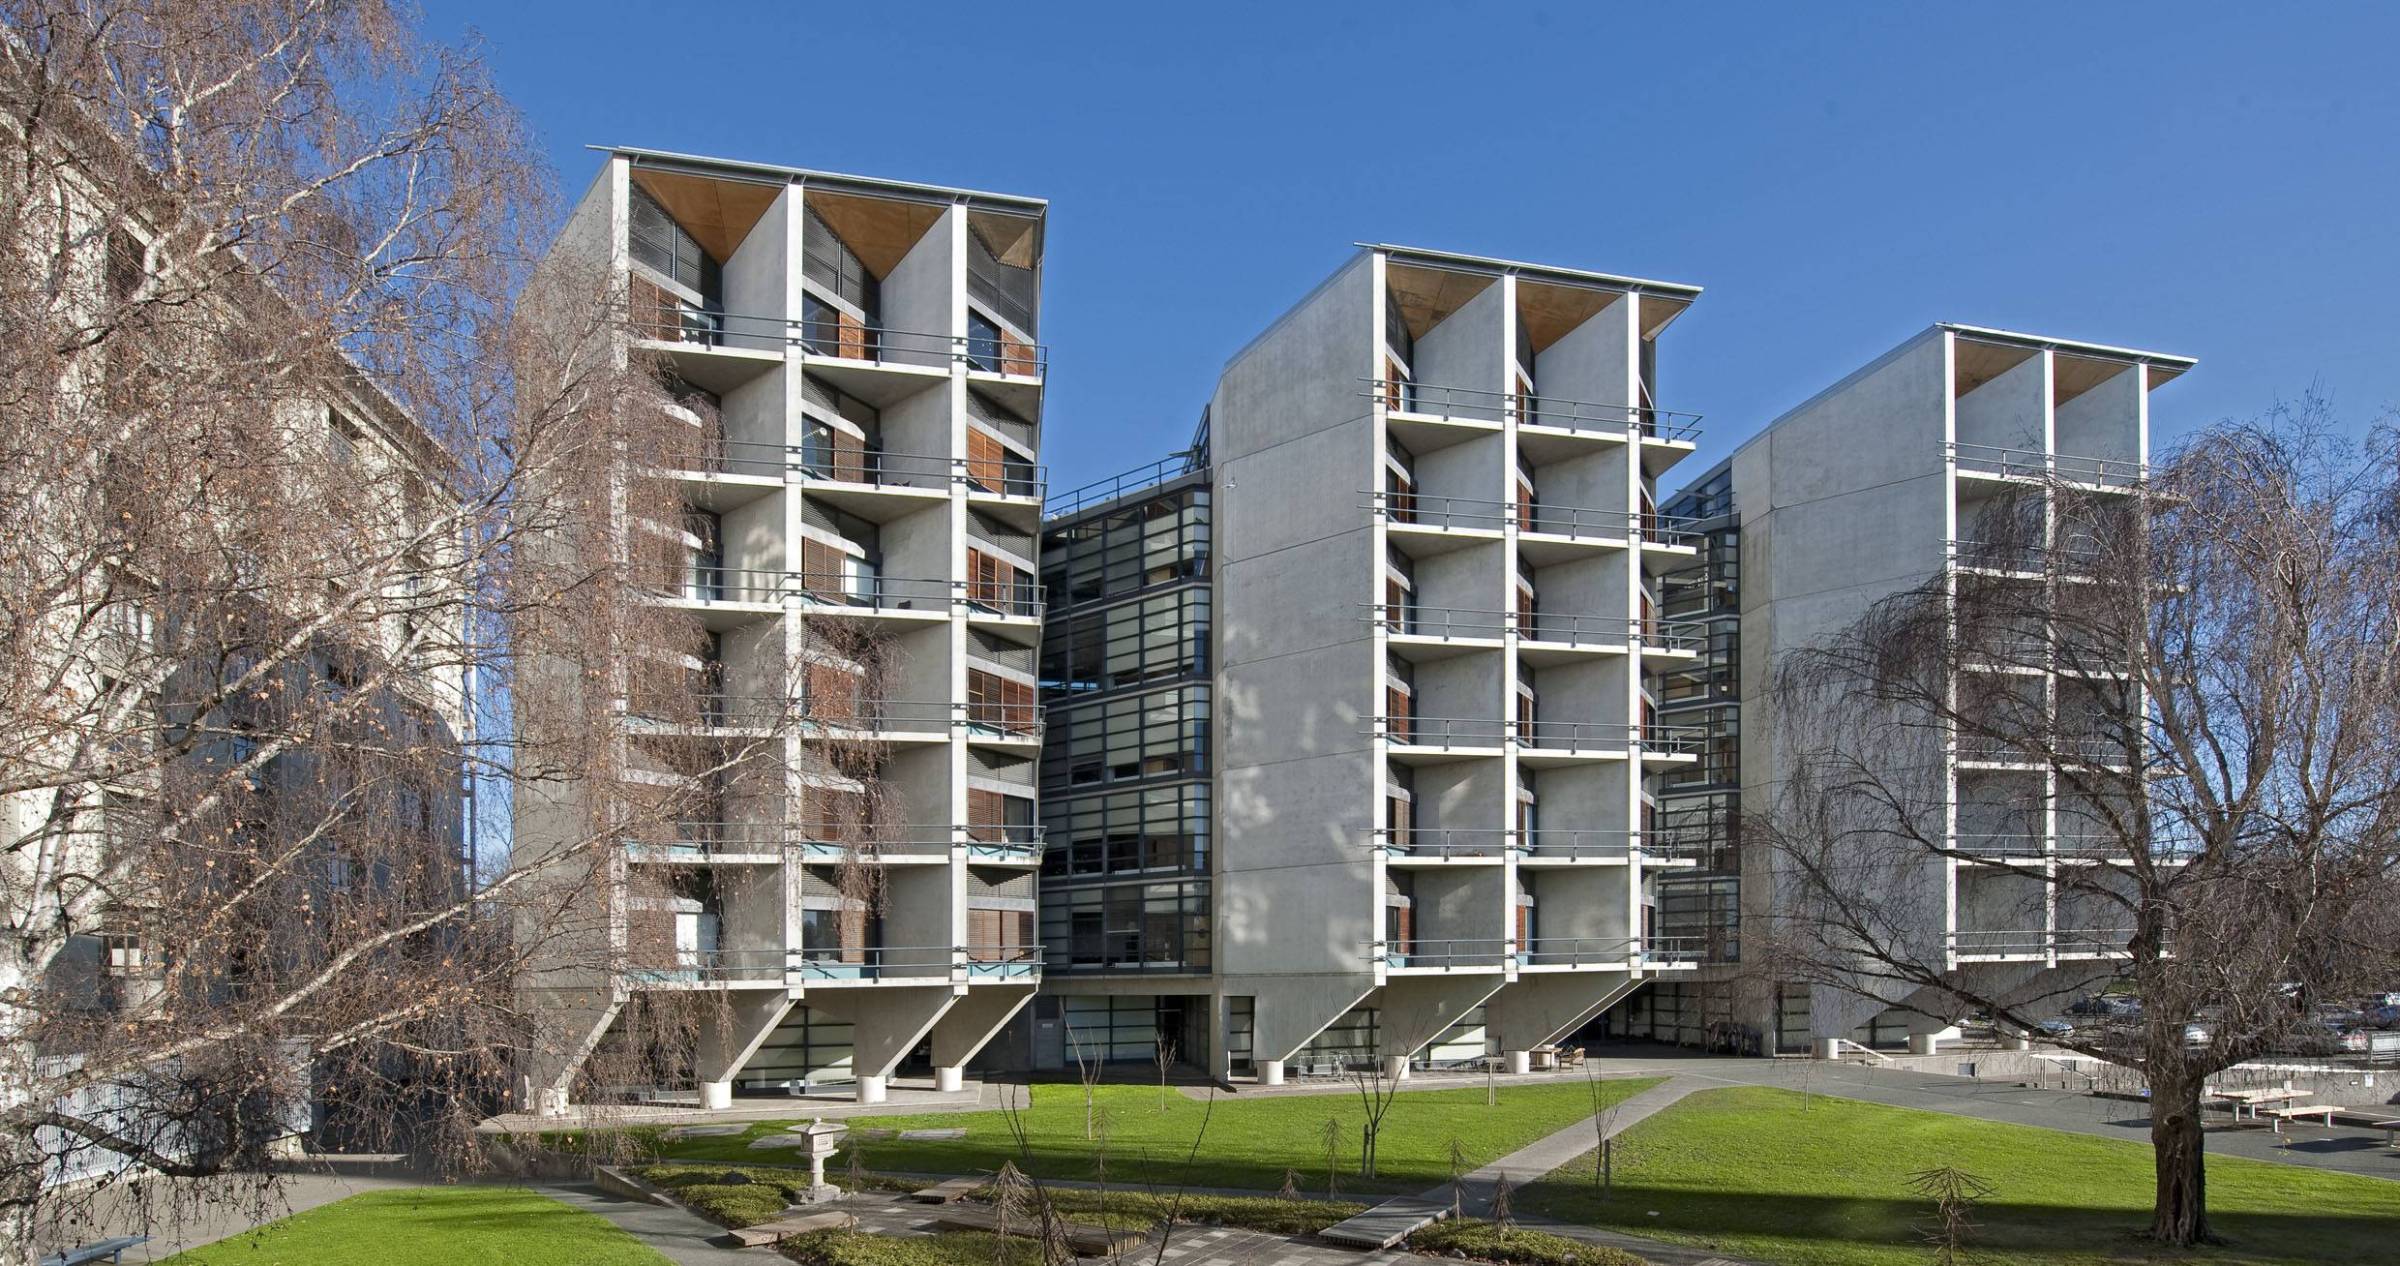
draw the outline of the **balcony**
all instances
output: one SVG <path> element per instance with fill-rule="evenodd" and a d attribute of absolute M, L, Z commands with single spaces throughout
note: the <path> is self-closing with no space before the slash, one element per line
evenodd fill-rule
<path fill-rule="evenodd" d="M 780 862 L 787 831 L 782 824 L 768 822 L 683 821 L 659 826 L 637 833 L 626 841 L 630 859 L 637 862 L 666 863 Z"/>
<path fill-rule="evenodd" d="M 1392 638 L 1392 652 L 1415 663 L 1433 662 L 1469 652 L 1499 649 L 1513 617 L 1505 611 L 1424 607 L 1413 603 L 1395 604 L 1369 604 L 1367 620 Z"/>
<path fill-rule="evenodd" d="M 969 823 L 956 828 L 967 836 L 965 847 L 968 860 L 978 864 L 1016 866 L 1039 866 L 1045 846 L 1045 828 L 1039 825 L 1020 823 Z"/>
<path fill-rule="evenodd" d="M 1432 863 L 1466 862 L 1497 863 L 1504 860 L 1509 844 L 1509 832 L 1501 829 L 1462 829 L 1411 827 L 1407 828 L 1378 828 L 1373 833 L 1372 846 L 1385 852 L 1387 860 Z"/>
<path fill-rule="evenodd" d="M 737 568 L 687 562 L 674 578 L 662 584 L 635 581 L 653 600 L 692 611 L 709 631 L 722 632 L 781 614 L 786 590 L 785 573 L 773 570 Z"/>
<path fill-rule="evenodd" d="M 783 987 L 788 953 L 782 949 L 722 950 L 675 950 L 672 963 L 631 968 L 627 974 L 628 982 L 639 987 L 715 987 L 720 986 Z"/>
<path fill-rule="evenodd" d="M 1043 967 L 1040 947 L 1016 945 L 961 945 L 941 946 L 829 945 L 788 950 L 794 972 L 802 982 L 814 985 L 870 984 L 884 982 L 906 985 L 936 983 L 952 984 L 987 979 L 1037 980 Z"/>
<path fill-rule="evenodd" d="M 1623 829 L 1537 828 L 1513 832 L 1513 846 L 1520 850 L 1520 864 L 1547 864 L 1630 863 L 1637 855 L 1635 832 Z"/>
<path fill-rule="evenodd" d="M 2094 959 L 2126 956 L 2133 933 L 2129 930 L 2087 929 L 2049 931 L 2034 928 L 2030 930 L 1980 930 L 1951 932 L 1945 939 L 1952 957 L 1963 961 L 1982 960 L 2070 958 Z"/>
<path fill-rule="evenodd" d="M 1437 385 L 1405 380 L 1363 379 L 1362 396 L 1387 401 L 1387 411 L 1449 421 L 1488 424 L 1505 418 L 1523 425 L 1577 432 L 1612 439 L 1653 439 L 1688 444 L 1698 439 L 1698 414 L 1570 400 L 1557 397 Z"/>
<path fill-rule="evenodd" d="M 1707 948 L 1703 937 L 1598 938 L 1534 937 L 1517 958 L 1524 969 L 1561 969 L 1644 970 L 1697 968 Z"/>
<path fill-rule="evenodd" d="M 942 368 L 963 363 L 970 371 L 1035 380 L 1046 376 L 1047 347 L 1001 336 L 932 333 L 853 323 L 833 318 L 786 318 L 734 313 L 698 306 L 650 285 L 628 308 L 628 327 L 637 338 L 674 347 L 742 351 L 796 350 L 808 357 L 888 368 Z"/>
<path fill-rule="evenodd" d="M 996 700 L 974 700 L 953 705 L 959 723 L 966 727 L 969 740 L 1013 746 L 1020 743 L 1038 743 L 1044 728 L 1043 704 Z"/>
<path fill-rule="evenodd" d="M 643 691 L 625 701 L 623 717 L 629 729 L 640 734 L 716 738 L 761 738 L 773 733 L 793 717 L 793 701 L 783 696 L 673 691 Z"/>
<path fill-rule="evenodd" d="M 945 619 L 963 594 L 963 583 L 945 580 L 818 572 L 788 572 L 791 589 L 811 616 L 839 615 L 907 621 Z"/>
<path fill-rule="evenodd" d="M 906 824 L 881 827 L 849 821 L 816 820 L 798 823 L 791 829 L 800 860 L 819 863 L 856 861 L 889 864 L 947 864 L 952 846 L 951 830 L 947 827 Z"/>
<path fill-rule="evenodd" d="M 1979 444 L 1946 443 L 1943 450 L 1960 475 L 2013 482 L 2066 482 L 2097 490 L 2128 490 L 2142 486 L 2148 479 L 2147 463 L 2135 459 L 2089 457 Z"/>
<path fill-rule="evenodd" d="M 857 699 L 845 697 L 805 697 L 799 701 L 798 717 L 805 737 L 830 741 L 940 741 L 946 739 L 953 724 L 959 719 L 965 705 L 955 703 Z"/>
<path fill-rule="evenodd" d="M 1449 760 L 1499 756 L 1509 734 L 1510 722 L 1499 718 L 1454 718 L 1378 715 L 1368 718 L 1371 735 L 1385 739 L 1391 749 L 1390 756 L 1405 763 L 1439 763 Z"/>
<path fill-rule="evenodd" d="M 1514 942 L 1503 938 L 1463 939 L 1412 938 L 1407 940 L 1378 940 L 1367 943 L 1367 959 L 1390 970 L 1426 974 L 1453 972 L 1494 972 L 1506 970 L 1514 956 Z"/>
<path fill-rule="evenodd" d="M 1514 503 L 1498 500 L 1439 496 L 1416 492 L 1377 491 L 1367 494 L 1366 508 L 1387 527 L 1389 542 L 1415 558 L 1428 558 L 1486 542 L 1499 542 L 1514 513 Z"/>

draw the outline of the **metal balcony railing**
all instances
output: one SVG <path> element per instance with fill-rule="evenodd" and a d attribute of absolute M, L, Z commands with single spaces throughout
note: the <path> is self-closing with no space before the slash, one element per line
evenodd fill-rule
<path fill-rule="evenodd" d="M 1454 718 L 1376 715 L 1368 718 L 1372 732 L 1395 744 L 1435 748 L 1500 746 L 1508 737 L 1510 722 L 1499 718 Z"/>
<path fill-rule="evenodd" d="M 1423 607 L 1414 603 L 1396 604 L 1368 604 L 1369 622 L 1393 634 L 1448 639 L 1470 638 L 1499 639 L 1510 625 L 1512 616 L 1506 611 Z"/>
<path fill-rule="evenodd" d="M 2039 832 L 2020 831 L 2016 832 L 1958 832 L 1951 836 L 1950 847 L 1953 851 L 1978 856 L 2037 857 L 2045 852 L 2043 837 Z"/>
<path fill-rule="evenodd" d="M 852 821 L 816 820 L 796 823 L 792 829 L 793 842 L 805 853 L 840 857 L 919 856 L 946 854 L 952 846 L 951 830 L 941 826 L 860 824 Z"/>
<path fill-rule="evenodd" d="M 1526 966 L 1592 966 L 1697 964 L 1707 948 L 1703 937 L 1600 938 L 1534 937 L 1519 954 L 1519 962 Z"/>
<path fill-rule="evenodd" d="M 1364 379 L 1363 397 L 1399 401 L 1398 410 L 1449 419 L 1493 421 L 1509 418 L 1526 424 L 1633 437 L 1688 441 L 1697 440 L 1700 415 L 1638 406 L 1603 404 L 1542 395 L 1437 385 L 1407 380 Z"/>
<path fill-rule="evenodd" d="M 1044 728 L 1043 706 L 1038 703 L 1021 703 L 980 700 L 955 705 L 957 720 L 970 729 L 985 735 L 1014 739 L 1038 739 Z"/>
<path fill-rule="evenodd" d="M 963 582 L 939 579 L 817 572 L 788 572 L 794 594 L 809 603 L 866 612 L 947 612 L 963 591 Z"/>
<path fill-rule="evenodd" d="M 1514 612 L 1513 624 L 1522 640 L 1546 644 L 1583 646 L 1604 645 L 1622 647 L 1632 643 L 1642 630 L 1642 622 L 1625 617 L 1538 610 L 1532 613 Z"/>
<path fill-rule="evenodd" d="M 970 611 L 1005 618 L 1040 619 L 1046 608 L 1038 587 L 1028 578 L 1020 577 L 1015 584 L 957 581 L 958 598 Z"/>
<path fill-rule="evenodd" d="M 1197 450 L 1186 450 L 1148 464 L 1071 489 L 1047 501 L 1044 507 L 1044 518 L 1054 519 L 1069 515 L 1090 506 L 1105 504 L 1127 495 L 1206 469 Z"/>
<path fill-rule="evenodd" d="M 799 700 L 797 715 L 809 728 L 828 737 L 855 734 L 894 733 L 920 735 L 947 732 L 965 705 L 950 703 L 805 696 Z"/>
<path fill-rule="evenodd" d="M 789 718 L 795 710 L 791 700 L 783 696 L 690 691 L 639 691 L 625 702 L 626 719 L 655 727 L 683 730 L 766 732 Z"/>
<path fill-rule="evenodd" d="M 1514 845 L 1526 858 L 1576 860 L 1609 859 L 1629 859 L 1633 854 L 1637 836 L 1632 831 L 1619 829 L 1534 828 L 1513 833 Z"/>
<path fill-rule="evenodd" d="M 2040 929 L 2012 929 L 2008 930 L 1965 930 L 1948 933 L 1946 940 L 1952 952 L 1961 955 L 2078 955 L 2124 953 L 2133 935 L 2131 930 L 2081 929 L 2051 931 Z"/>
<path fill-rule="evenodd" d="M 651 592 L 667 600 L 706 603 L 775 604 L 783 599 L 785 573 L 771 570 L 732 568 L 713 565 L 686 564 L 674 580 L 664 585 L 650 586 Z"/>
<path fill-rule="evenodd" d="M 1038 976 L 1043 971 L 1043 947 L 1026 945 L 969 945 L 961 947 L 967 973 L 972 977 L 984 978 L 995 977 L 1005 978 Z"/>
<path fill-rule="evenodd" d="M 1498 970 L 1504 967 L 1515 950 L 1514 942 L 1504 938 L 1445 939 L 1429 938 L 1411 938 L 1403 941 L 1377 940 L 1366 943 L 1369 961 L 1380 960 L 1388 967 L 1433 967 L 1447 969 L 1475 969 Z"/>
<path fill-rule="evenodd" d="M 960 965 L 961 946 L 806 945 L 786 952 L 792 972 L 807 980 L 869 980 L 887 977 L 938 977 L 954 973 Z"/>
<path fill-rule="evenodd" d="M 675 950 L 671 960 L 654 965 L 637 965 L 627 973 L 633 982 L 645 984 L 695 984 L 778 983 L 784 980 L 787 956 L 784 950 L 694 950 Z"/>
<path fill-rule="evenodd" d="M 1390 524 L 1432 529 L 1500 531 L 1512 520 L 1514 503 L 1498 500 L 1449 497 L 1412 492 L 1374 491 L 1369 493 L 1367 506 L 1376 516 Z"/>
<path fill-rule="evenodd" d="M 962 363 L 976 370 L 1015 376 L 1040 377 L 1046 374 L 1048 349 L 1043 345 L 965 335 L 903 330 L 881 325 L 848 324 L 836 319 L 783 318 L 731 313 L 697 306 L 667 294 L 664 302 L 636 302 L 629 313 L 629 325 L 637 337 L 694 347 L 764 350 L 793 347 L 808 355 L 878 364 L 932 366 Z"/>
<path fill-rule="evenodd" d="M 1392 855 L 1421 859 L 1496 859 L 1504 856 L 1509 844 L 1509 832 L 1498 828 L 1484 829 L 1411 827 L 1407 828 L 1377 828 L 1373 833 L 1373 845 Z"/>
<path fill-rule="evenodd" d="M 1591 722 L 1537 719 L 1528 721 L 1519 719 L 1513 723 L 1514 736 L 1521 745 L 1544 751 L 1595 751 L 1622 752 L 1633 746 L 1640 727 L 1621 722 Z"/>
<path fill-rule="evenodd" d="M 2095 457 L 2065 454 L 2046 454 L 2038 450 L 1966 443 L 1946 443 L 1943 450 L 1961 471 L 2025 480 L 2057 479 L 2112 488 L 2128 488 L 2138 486 L 2147 480 L 2147 464 L 2137 459 Z"/>
<path fill-rule="evenodd" d="M 786 828 L 781 823 L 761 822 L 686 821 L 654 826 L 634 833 L 627 841 L 633 848 L 663 853 L 671 858 L 773 854 L 779 852 L 786 837 Z"/>
<path fill-rule="evenodd" d="M 718 436 L 703 435 L 671 445 L 664 458 L 667 469 L 708 474 L 753 476 L 771 478 L 783 478 L 788 465 L 785 445 L 729 440 Z"/>

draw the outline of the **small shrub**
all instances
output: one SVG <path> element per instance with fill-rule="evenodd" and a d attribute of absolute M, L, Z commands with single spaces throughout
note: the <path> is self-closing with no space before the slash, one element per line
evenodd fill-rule
<path fill-rule="evenodd" d="M 1450 1254 L 1518 1266 L 1649 1266 L 1646 1259 L 1619 1249 L 1585 1243 L 1554 1234 L 1518 1228 L 1504 1231 L 1487 1222 L 1469 1219 L 1441 1222 L 1412 1234 L 1406 1243 L 1411 1250 L 1431 1254 Z"/>
<path fill-rule="evenodd" d="M 1120 1189 L 1105 1193 L 1082 1189 L 1052 1189 L 1049 1193 L 1057 1210 L 1085 1222 L 1103 1220 L 1115 1229 L 1154 1228 L 1172 1218 L 1180 1223 L 1218 1225 L 1290 1235 L 1310 1235 L 1363 1211 L 1366 1206 L 1358 1203 L 1272 1197 L 1235 1197 L 1187 1194 L 1178 1202 L 1172 1194 Z"/>

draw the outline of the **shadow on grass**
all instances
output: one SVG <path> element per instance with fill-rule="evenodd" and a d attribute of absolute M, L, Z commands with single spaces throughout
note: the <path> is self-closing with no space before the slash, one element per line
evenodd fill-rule
<path fill-rule="evenodd" d="M 1633 1233 L 1716 1242 L 1762 1238 L 1813 1242 L 1818 1249 L 1847 1245 L 1902 1254 L 1887 1260 L 1920 1260 L 1927 1252 L 1920 1230 L 1933 1211 L 1925 1201 L 1827 1196 L 1708 1194 L 1619 1183 L 1605 1204 L 1589 1188 L 1544 1182 L 1524 1190 L 1519 1207 L 1555 1219 Z M 2161 1254 L 2192 1261 L 2324 1263 L 2330 1266 L 2389 1266 L 2400 1243 L 2400 1185 L 2395 1185 L 2391 1215 L 2211 1211 L 2211 1226 L 2226 1243 L 2197 1255 Z M 2077 1258 L 2145 1256 L 2149 1208 L 2100 1208 L 1991 1201 L 1977 1206 L 1973 1252 L 1992 1261 L 2040 1262 L 2062 1253 Z"/>

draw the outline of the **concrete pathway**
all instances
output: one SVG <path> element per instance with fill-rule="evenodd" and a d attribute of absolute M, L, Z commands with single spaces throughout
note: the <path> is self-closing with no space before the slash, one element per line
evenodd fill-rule
<path fill-rule="evenodd" d="M 212 1179 L 143 1178 L 138 1192 L 133 1184 L 112 1187 L 94 1195 L 90 1219 L 59 1234 L 34 1237 L 37 1257 L 101 1239 L 127 1235 L 150 1235 L 150 1243 L 127 1250 L 122 1259 L 129 1264 L 161 1261 L 183 1251 L 250 1232 L 261 1225 L 365 1192 L 425 1185 L 422 1179 L 348 1174 L 301 1173 L 264 1175 L 236 1175 Z"/>
<path fill-rule="evenodd" d="M 766 1266 L 787 1260 L 770 1247 L 740 1248 L 722 1242 L 726 1228 L 684 1209 L 623 1199 L 585 1184 L 544 1184 L 532 1188 L 575 1209 L 596 1214 L 629 1233 L 678 1266 Z"/>
<path fill-rule="evenodd" d="M 1461 1180 L 1457 1193 L 1447 1183 L 1415 1195 L 1388 1199 L 1323 1233 L 1324 1238 L 1340 1243 L 1372 1247 L 1387 1244 L 1448 1214 L 1456 1204 L 1469 1216 L 1487 1216 L 1495 1186 L 1504 1175 L 1513 1187 L 1533 1182 L 1596 1148 L 1602 1138 L 1611 1138 L 1708 1084 L 1699 1080 L 1676 1077 L 1618 1102 L 1594 1118 L 1587 1118 L 1473 1171 Z M 1584 1242 L 1624 1249 L 1661 1266 L 1752 1266 L 1742 1260 L 1610 1230 L 1521 1216 L 1517 1224 Z"/>

